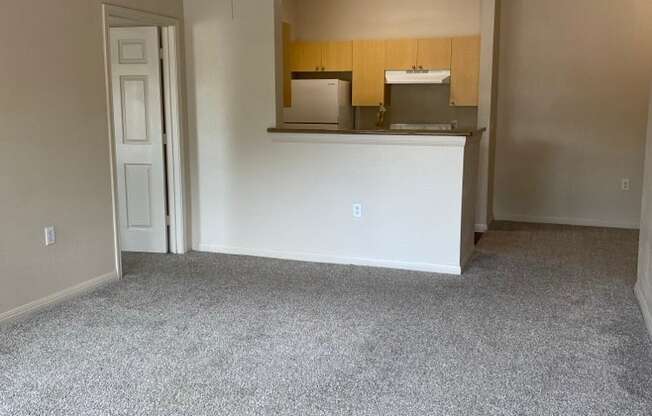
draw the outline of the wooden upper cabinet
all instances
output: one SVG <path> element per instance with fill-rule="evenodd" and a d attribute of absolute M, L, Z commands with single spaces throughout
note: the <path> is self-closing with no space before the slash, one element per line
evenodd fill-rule
<path fill-rule="evenodd" d="M 430 39 L 418 39 L 417 66 L 421 69 L 431 69 L 435 70 L 440 69 L 451 69 L 452 43 L 452 38 L 432 38 Z"/>
<path fill-rule="evenodd" d="M 318 42 L 294 42 L 291 46 L 290 60 L 291 66 L 291 71 L 295 72 L 320 71 L 322 66 L 322 43 Z"/>
<path fill-rule="evenodd" d="M 349 41 L 344 41 L 340 42 L 324 42 L 322 45 L 322 70 L 326 71 L 341 72 L 352 71 L 353 65 L 353 42 Z"/>
<path fill-rule="evenodd" d="M 340 42 L 294 42 L 291 46 L 291 72 L 309 72 L 322 71 L 343 72 L 352 70 L 352 61 L 353 57 L 352 48 L 353 42 L 349 41 L 344 41 Z"/>
<path fill-rule="evenodd" d="M 385 41 L 386 54 L 385 67 L 386 70 L 407 70 L 416 69 L 417 65 L 418 41 L 415 39 L 398 39 L 396 40 L 389 40 Z"/>
<path fill-rule="evenodd" d="M 386 103 L 385 70 L 402 70 L 421 69 L 428 70 L 451 69 L 451 87 L 450 106 L 473 107 L 478 105 L 479 98 L 480 48 L 480 36 L 446 38 L 378 40 L 316 42 L 289 42 L 290 27 L 284 25 L 283 41 L 290 53 L 283 57 L 287 68 L 285 72 L 284 104 L 290 105 L 291 95 L 290 86 L 291 72 L 319 72 L 323 71 L 338 72 L 353 71 L 352 100 L 354 106 L 377 106 L 381 103 Z"/>
<path fill-rule="evenodd" d="M 479 100 L 480 51 L 480 36 L 473 36 L 471 37 L 461 37 L 453 38 L 452 43 L 451 78 L 451 95 L 450 104 L 453 106 L 467 106 L 471 107 L 478 106 Z"/>
<path fill-rule="evenodd" d="M 451 56 L 452 40 L 449 38 L 433 38 L 429 39 L 408 39 L 386 40 L 386 70 L 392 70 L 431 69 L 450 69 L 451 65 Z"/>
<path fill-rule="evenodd" d="M 384 40 L 353 41 L 353 70 L 352 99 L 354 106 L 377 106 L 381 103 L 385 103 L 385 73 L 386 45 Z"/>

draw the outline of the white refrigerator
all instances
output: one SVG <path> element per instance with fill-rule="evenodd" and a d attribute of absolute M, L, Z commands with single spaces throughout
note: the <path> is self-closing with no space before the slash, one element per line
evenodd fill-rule
<path fill-rule="evenodd" d="M 343 129 L 353 129 L 353 108 L 351 104 L 351 82 L 334 79 L 308 79 L 306 80 L 292 80 L 291 85 L 292 106 L 284 109 L 284 126 L 288 128 Z"/>

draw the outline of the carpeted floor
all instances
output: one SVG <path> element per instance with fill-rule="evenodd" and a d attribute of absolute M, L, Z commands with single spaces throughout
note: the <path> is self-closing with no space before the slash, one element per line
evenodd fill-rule
<path fill-rule="evenodd" d="M 194 253 L 186 256 L 126 255 L 124 280 L 21 321 L 0 327 L 0 415 L 35 415 L 513 415 L 652 415 L 652 347 L 632 290 L 635 279 L 637 233 L 631 231 L 514 224 L 505 223 L 485 235 L 466 274 L 461 278 L 411 272 Z"/>

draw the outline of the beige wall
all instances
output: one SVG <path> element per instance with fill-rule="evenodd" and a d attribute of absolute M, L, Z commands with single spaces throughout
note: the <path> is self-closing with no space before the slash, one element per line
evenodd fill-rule
<path fill-rule="evenodd" d="M 290 23 L 293 27 L 296 23 L 297 15 L 297 5 L 300 0 L 281 0 L 281 4 L 280 8 L 281 12 L 281 21 L 283 22 Z"/>
<path fill-rule="evenodd" d="M 651 94 L 645 156 L 645 158 L 642 211 L 638 267 L 638 281 L 636 287 L 636 292 L 650 333 L 652 336 L 652 91 Z"/>
<path fill-rule="evenodd" d="M 0 236 L 0 314 L 91 279 L 114 271 L 114 256 L 109 156 L 100 0 L 4 0 L 0 17 L 0 163 L 0 215 L 3 221 Z M 111 3 L 178 17 L 182 16 L 182 5 L 180 0 L 115 0 Z M 43 228 L 47 225 L 56 225 L 58 244 L 47 248 L 43 247 Z"/>
<path fill-rule="evenodd" d="M 647 120 L 648 89 L 652 72 L 652 3 L 648 0 L 538 0 L 509 0 L 502 3 L 495 190 L 495 215 L 499 219 L 636 227 L 639 223 L 644 140 Z M 631 178 L 631 192 L 620 191 L 621 178 Z"/>
<path fill-rule="evenodd" d="M 461 35 L 480 33 L 480 0 L 405 0 L 401 1 L 391 0 L 298 0 L 296 4 L 296 23 L 295 34 L 298 39 L 307 40 L 356 39 L 390 38 Z"/>

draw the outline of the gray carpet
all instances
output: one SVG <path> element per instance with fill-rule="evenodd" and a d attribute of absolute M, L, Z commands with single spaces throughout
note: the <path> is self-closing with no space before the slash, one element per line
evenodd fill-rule
<path fill-rule="evenodd" d="M 464 278 L 410 272 L 195 253 L 186 256 L 126 255 L 127 279 L 21 321 L 0 327 L 0 415 L 8 415 L 632 415 L 652 415 L 652 347 L 632 291 L 635 278 L 637 234 L 631 231 L 514 224 L 501 224 L 483 238 Z"/>

